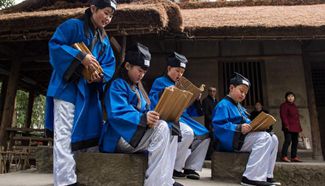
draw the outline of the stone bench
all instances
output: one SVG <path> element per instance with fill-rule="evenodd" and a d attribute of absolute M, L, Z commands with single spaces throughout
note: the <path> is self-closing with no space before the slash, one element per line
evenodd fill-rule
<path fill-rule="evenodd" d="M 34 158 L 36 162 L 36 167 L 38 172 L 41 173 L 52 173 L 53 171 L 53 147 L 51 146 L 36 146 L 34 152 L 31 153 L 30 158 Z"/>
<path fill-rule="evenodd" d="M 106 153 L 92 153 L 78 153 L 74 156 L 77 163 L 77 172 L 78 182 L 81 184 L 91 186 L 99 186 L 103 185 L 108 186 L 122 186 L 126 185 L 139 186 L 143 186 L 144 182 L 145 174 L 147 167 L 148 160 L 146 155 L 142 154 L 128 154 Z"/>
<path fill-rule="evenodd" d="M 240 182 L 242 175 L 244 171 L 249 157 L 249 153 L 241 153 L 221 152 L 214 152 L 211 157 L 211 167 L 212 179 L 214 180 L 225 181 Z"/>
<path fill-rule="evenodd" d="M 274 176 L 276 180 L 287 186 L 315 186 L 324 185 L 325 181 L 325 162 L 313 162 L 291 163 L 277 162 L 274 171 Z M 218 152 L 214 152 L 211 158 L 211 165 L 212 179 L 220 181 L 229 181 L 233 182 L 240 183 L 241 178 L 246 166 L 249 157 L 249 153 L 240 153 Z"/>

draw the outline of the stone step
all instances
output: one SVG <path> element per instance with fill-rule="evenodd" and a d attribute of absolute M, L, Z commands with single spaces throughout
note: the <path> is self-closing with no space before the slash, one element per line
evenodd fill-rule
<path fill-rule="evenodd" d="M 300 186 L 311 185 L 324 185 L 325 179 L 325 162 L 306 161 L 301 163 L 293 163 L 277 162 L 275 168 L 274 173 L 274 177 L 284 185 Z M 214 152 L 213 156 L 212 154 L 211 169 L 212 179 L 219 181 L 231 181 L 239 183 L 246 166 L 249 155 L 248 153 L 236 153 L 218 152 Z"/>
<path fill-rule="evenodd" d="M 119 186 L 124 185 L 141 186 L 144 184 L 145 172 L 147 168 L 147 162 L 148 164 L 147 156 L 143 154 L 129 154 L 107 153 L 90 153 L 78 153 L 74 156 L 77 164 L 76 170 L 78 179 L 78 181 L 81 185 L 94 186 L 104 185 L 107 186 Z"/>
<path fill-rule="evenodd" d="M 303 160 L 313 160 L 313 151 L 311 150 L 298 150 L 297 156 L 301 158 Z M 279 150 L 277 158 L 278 162 L 279 161 L 281 157 L 281 154 Z M 288 156 L 290 159 L 290 151 L 288 151 Z"/>

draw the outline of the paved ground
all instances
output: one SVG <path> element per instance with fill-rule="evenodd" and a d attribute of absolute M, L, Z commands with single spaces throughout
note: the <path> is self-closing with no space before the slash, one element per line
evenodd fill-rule
<path fill-rule="evenodd" d="M 0 174 L 0 186 L 53 186 L 53 183 L 52 174 L 41 174 L 36 172 L 36 169 L 31 169 L 23 171 L 9 173 L 5 174 Z"/>
<path fill-rule="evenodd" d="M 199 180 L 192 180 L 184 178 L 180 179 L 176 179 L 177 182 L 181 183 L 186 186 L 237 186 L 241 184 L 232 183 L 222 182 L 218 181 L 218 182 L 211 180 L 211 169 L 203 168 L 202 172 L 199 172 L 201 179 Z"/>
<path fill-rule="evenodd" d="M 53 181 L 52 174 L 43 174 L 37 173 L 35 169 L 31 169 L 29 170 L 23 171 L 10 173 L 6 174 L 0 174 L 0 186 L 51 186 L 53 185 Z M 211 180 L 211 170 L 209 169 L 204 168 L 202 172 L 200 173 L 201 177 L 201 180 L 192 180 L 184 178 L 185 179 L 177 179 L 177 181 L 187 186 L 238 186 L 239 184 L 220 182 L 216 182 Z"/>

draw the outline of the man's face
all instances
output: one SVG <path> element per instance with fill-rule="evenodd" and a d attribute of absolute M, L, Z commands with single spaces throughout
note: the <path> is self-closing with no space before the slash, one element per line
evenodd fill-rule
<path fill-rule="evenodd" d="M 215 98 L 216 96 L 217 91 L 216 88 L 209 88 L 208 93 L 211 97 Z"/>

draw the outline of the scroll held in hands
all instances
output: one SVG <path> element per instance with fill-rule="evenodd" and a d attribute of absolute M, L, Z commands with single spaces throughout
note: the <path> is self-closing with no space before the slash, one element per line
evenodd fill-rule
<path fill-rule="evenodd" d="M 160 114 L 160 118 L 166 121 L 178 121 L 185 108 L 186 108 L 193 95 L 191 92 L 179 89 L 175 87 L 166 87 L 162 95 L 159 100 L 159 101 L 154 110 Z"/>
<path fill-rule="evenodd" d="M 90 54 L 91 54 L 91 52 L 83 42 L 78 42 L 80 43 L 74 43 L 73 46 L 75 48 L 83 52 L 83 53 Z M 91 75 L 94 71 L 93 69 L 88 69 L 88 71 L 85 67 L 82 71 L 82 73 L 83 77 L 87 80 L 90 80 L 91 79 Z M 96 68 L 95 70 L 98 74 L 102 74 L 103 73 L 103 69 L 101 67 L 98 63 L 96 63 L 95 68 Z"/>
<path fill-rule="evenodd" d="M 264 113 L 266 112 L 262 112 L 251 122 L 250 126 L 252 127 L 252 131 L 264 131 L 270 128 L 271 124 L 272 126 L 276 121 L 276 120 L 272 115 L 268 114 Z"/>
<path fill-rule="evenodd" d="M 199 88 L 196 86 L 186 78 L 182 76 L 179 81 L 176 82 L 176 87 L 182 90 L 185 90 L 191 92 L 193 95 L 187 106 L 187 107 L 191 105 L 200 95 L 204 90 L 205 85 L 203 83 Z"/>

